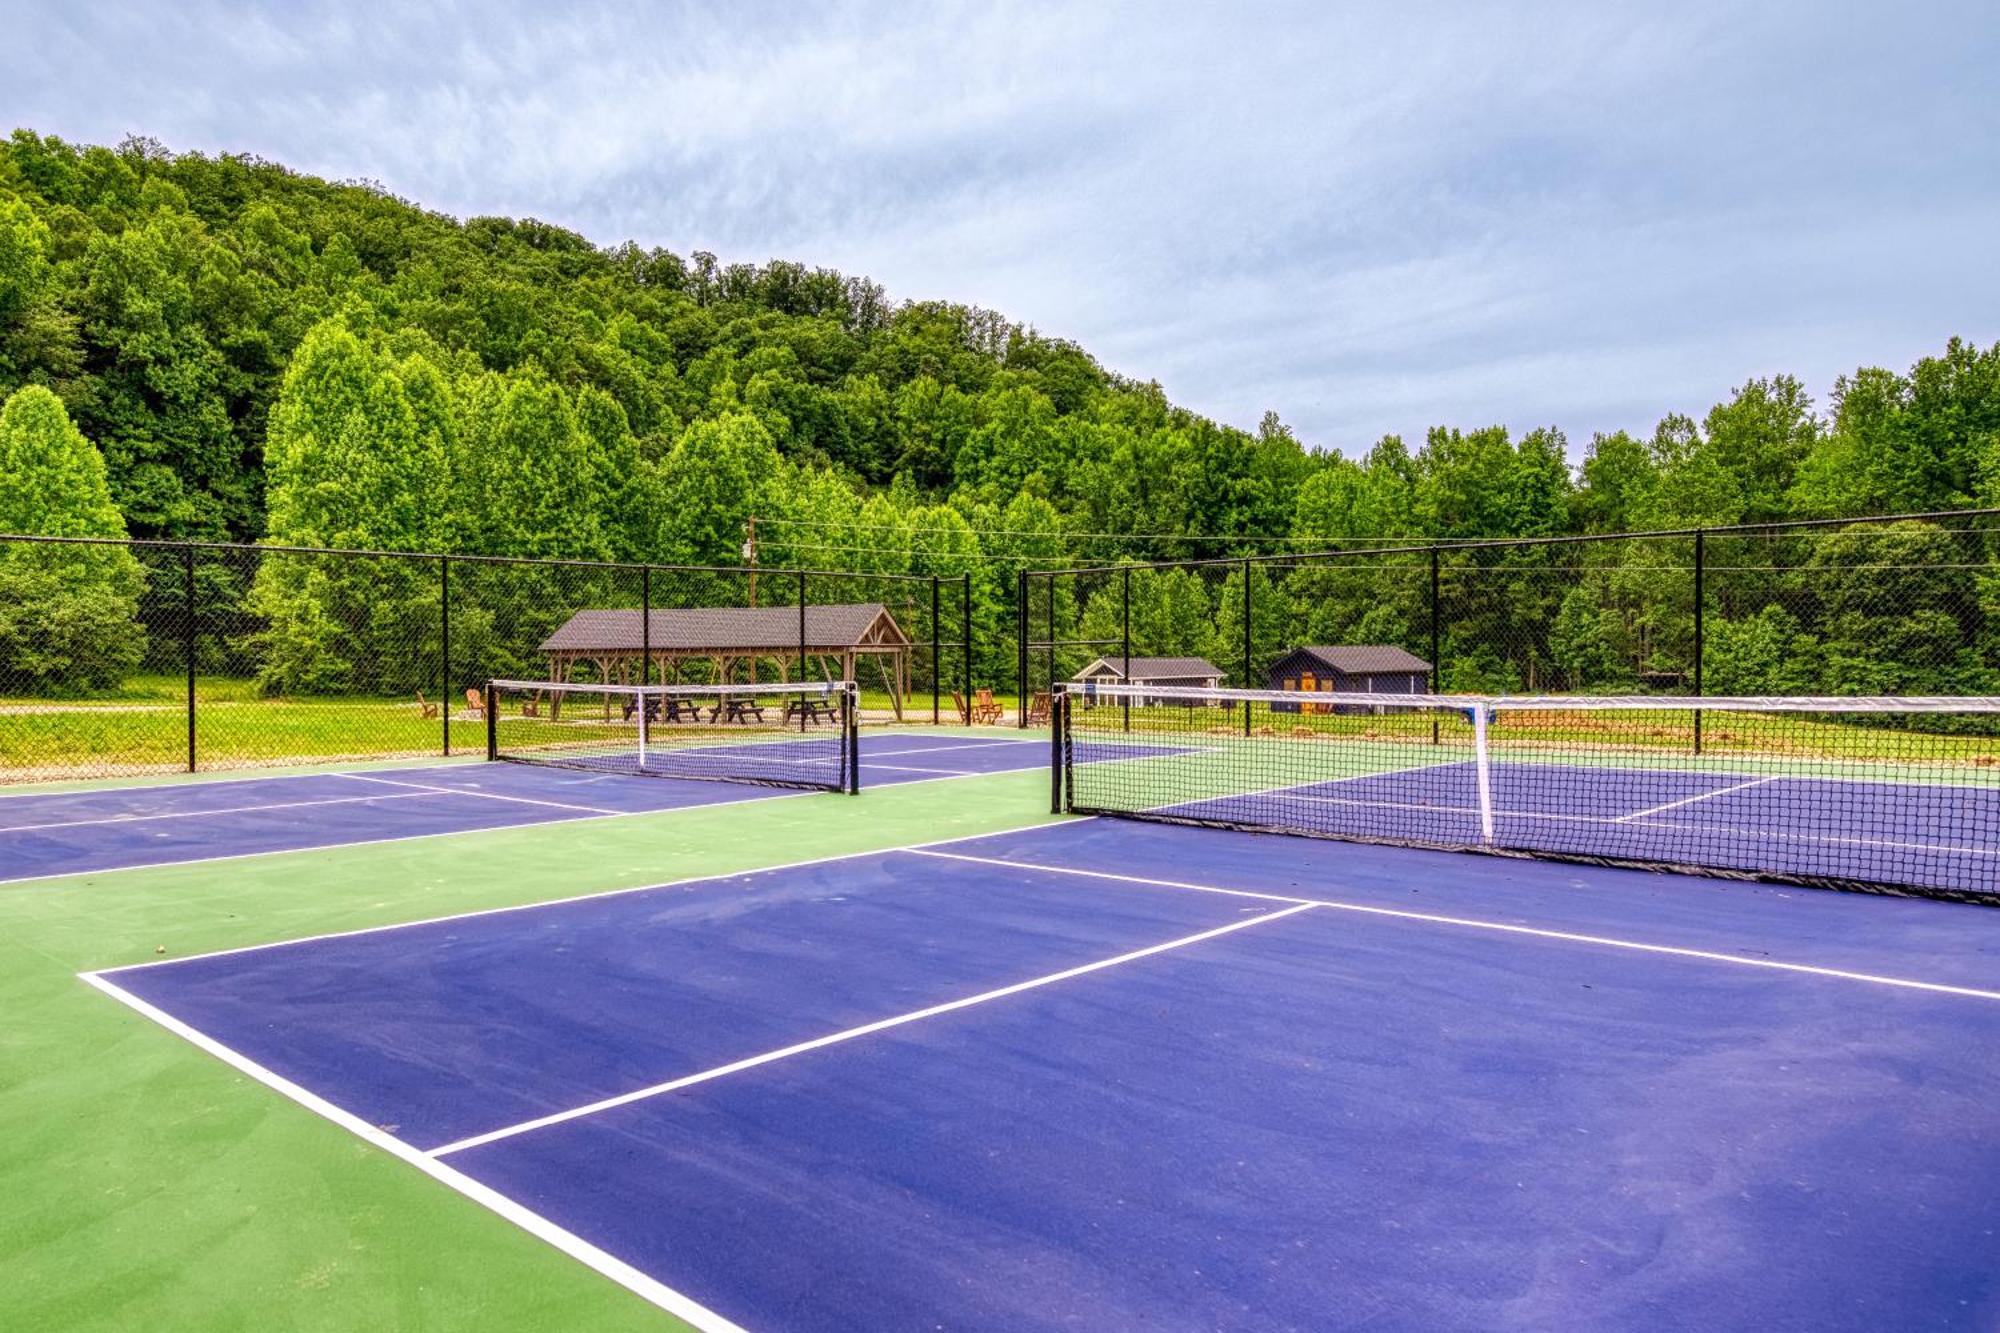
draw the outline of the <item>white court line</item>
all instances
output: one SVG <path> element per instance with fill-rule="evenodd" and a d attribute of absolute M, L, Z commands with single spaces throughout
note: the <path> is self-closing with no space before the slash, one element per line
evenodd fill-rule
<path fill-rule="evenodd" d="M 416 1149 L 115 985 L 97 973 L 82 973 L 82 980 L 239 1072 L 264 1085 L 493 1212 L 603 1276 L 706 1333 L 745 1333 L 738 1325 L 503 1194 Z"/>
<path fill-rule="evenodd" d="M 867 766 L 869 772 L 898 772 L 925 773 L 937 775 L 971 776 L 966 770 L 951 770 L 879 763 L 872 763 Z M 984 772 L 1012 772 L 1025 771 L 1020 769 L 1008 769 L 1004 770 L 989 770 Z"/>
<path fill-rule="evenodd" d="M 1425 923 L 1700 960 L 2000 1002 L 2000 991 L 1735 955 L 1706 950 L 1479 919 L 1362 904 L 1344 900 L 1261 892 L 1188 882 L 912 847 L 907 850 L 914 854 L 1021 870 L 1248 898 Z"/>
<path fill-rule="evenodd" d="M 193 818 L 309 807 L 419 798 L 435 794 L 428 790 L 339 798 L 328 798 L 201 810 L 107 816 L 100 818 L 0 827 L 0 837 L 13 833 L 120 824 L 172 819 Z"/>
<path fill-rule="evenodd" d="M 1775 775 L 1750 779 L 1730 786 L 1693 795 L 1618 817 L 1615 822 L 1628 822 L 1641 819 L 1670 810 L 1755 787 L 1776 780 Z"/>
<path fill-rule="evenodd" d="M 790 1057 L 1114 967 L 1312 910 L 1320 904 L 1301 901 L 1285 908 L 1129 952 L 851 1028 L 692 1074 L 452 1142 L 429 1151 L 434 1159 L 662 1095 Z"/>
<path fill-rule="evenodd" d="M 354 773 L 344 773 L 336 775 L 353 780 L 414 789 L 435 794 L 462 795 L 530 805 L 548 807 L 593 815 L 615 815 L 627 812 L 590 806 L 510 795 L 475 789 L 445 787 L 400 781 Z"/>

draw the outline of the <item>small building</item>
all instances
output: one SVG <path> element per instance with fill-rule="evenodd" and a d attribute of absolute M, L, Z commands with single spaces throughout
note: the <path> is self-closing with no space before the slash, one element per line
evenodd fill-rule
<path fill-rule="evenodd" d="M 1212 663 L 1199 657 L 1130 657 L 1128 674 L 1125 657 L 1118 655 L 1097 658 L 1080 670 L 1074 679 L 1079 682 L 1120 683 L 1213 689 L 1219 686 L 1224 673 Z"/>
<path fill-rule="evenodd" d="M 1394 694 L 1422 694 L 1428 691 L 1431 664 L 1394 645 L 1354 645 L 1346 646 L 1306 646 L 1292 650 L 1272 665 L 1268 675 L 1268 689 L 1291 691 Z M 1272 704 L 1273 711 L 1298 711 L 1296 704 Z"/>

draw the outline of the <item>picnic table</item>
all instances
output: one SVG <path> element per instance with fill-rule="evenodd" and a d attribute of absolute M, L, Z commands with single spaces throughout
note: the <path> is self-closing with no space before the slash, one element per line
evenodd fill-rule
<path fill-rule="evenodd" d="M 710 721 L 733 723 L 755 721 L 761 724 L 764 720 L 764 705 L 756 699 L 726 698 L 714 707 Z"/>
<path fill-rule="evenodd" d="M 815 723 L 822 721 L 833 723 L 839 720 L 839 711 L 833 700 L 802 697 L 787 700 L 784 721 L 788 723 L 800 719 Z"/>

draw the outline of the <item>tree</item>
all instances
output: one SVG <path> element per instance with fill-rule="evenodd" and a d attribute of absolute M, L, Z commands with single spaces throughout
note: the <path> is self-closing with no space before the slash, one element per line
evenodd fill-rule
<path fill-rule="evenodd" d="M 1565 673 L 1567 688 L 1579 690 L 1608 686 L 1628 686 L 1632 678 L 1625 657 L 1617 651 L 1614 638 L 1616 624 L 1592 589 L 1580 583 L 1564 595 L 1549 636 L 1549 649 L 1554 663 Z"/>
<path fill-rule="evenodd" d="M 367 346 L 339 321 L 326 321 L 311 331 L 294 357 L 273 410 L 268 441 L 270 539 L 274 545 L 419 552 L 435 547 L 443 525 L 451 428 L 438 374 L 419 356 L 396 364 L 387 353 Z M 257 656 L 259 681 L 271 692 L 394 691 L 435 687 L 440 641 L 438 576 L 434 562 L 391 558 L 345 559 L 271 551 L 260 559 L 244 605 L 266 623 L 242 645 Z"/>
<path fill-rule="evenodd" d="M 136 618 L 145 575 L 126 547 L 0 542 L 0 688 L 68 695 L 113 687 L 142 659 L 146 635 Z M 31 386 L 15 391 L 0 410 L 0 532 L 121 539 L 127 536 L 123 520 L 111 498 L 102 455 L 74 426 L 60 401 L 47 388 Z"/>

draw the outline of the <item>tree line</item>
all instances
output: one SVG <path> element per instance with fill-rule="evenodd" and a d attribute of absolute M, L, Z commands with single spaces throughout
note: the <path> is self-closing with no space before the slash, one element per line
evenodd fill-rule
<path fill-rule="evenodd" d="M 5 525 L 164 537 L 698 564 L 737 564 L 753 514 L 763 563 L 973 576 L 981 680 L 1007 679 L 1015 569 L 1480 537 L 1538 537 L 2000 504 L 2000 350 L 1954 339 L 1905 371 L 1865 367 L 1839 380 L 1823 408 L 1789 375 L 1752 379 L 1700 417 L 1668 415 L 1649 436 L 1607 431 L 1584 443 L 1578 464 L 1560 430 L 1435 427 L 1419 442 L 1299 441 L 1274 413 L 1246 432 L 1172 405 L 1158 385 L 1111 374 L 1080 348 L 968 305 L 892 301 L 871 281 L 781 260 L 757 266 L 624 244 L 607 248 L 535 220 L 445 218 L 365 184 L 324 182 L 254 158 L 173 154 L 147 139 L 91 148 L 19 130 L 0 149 L 0 399 L 26 399 L 36 438 L 79 436 L 100 456 L 101 485 L 30 495 L 10 467 Z M 1491 626 L 1459 632 L 1463 680 L 1608 687 L 1687 673 L 1682 573 L 1629 548 L 1634 574 L 1591 560 L 1487 579 L 1495 597 L 1475 596 L 1467 573 L 1451 593 Z M 1425 642 L 1427 606 L 1386 592 L 1376 567 L 1271 575 L 1290 601 L 1278 638 Z M 239 590 L 270 633 L 265 671 L 284 688 L 336 687 L 341 598 L 369 599 L 294 571 Z M 1823 642 L 1844 613 L 1771 591 L 1717 617 L 1726 655 L 1797 658 L 1801 634 Z M 1153 598 L 1225 635 L 1226 596 Z M 1958 639 L 1984 652 L 1984 611 L 1957 618 Z M 1947 599 L 1983 607 L 1983 587 L 1969 572 Z M 1533 645 L 1508 645 L 1507 623 L 1539 626 Z"/>

